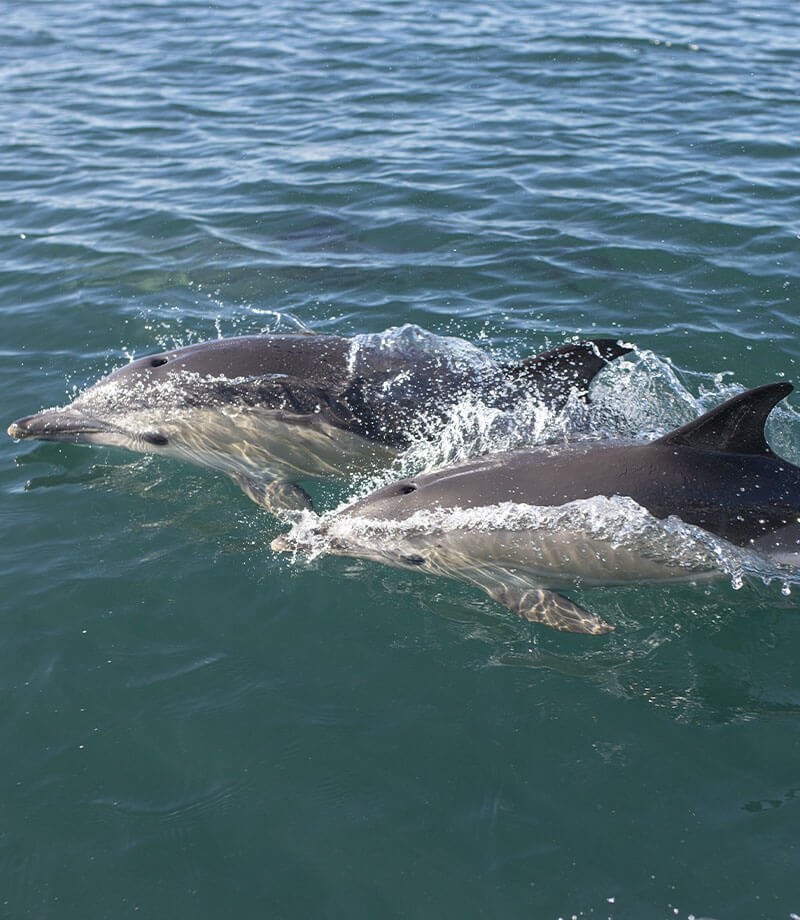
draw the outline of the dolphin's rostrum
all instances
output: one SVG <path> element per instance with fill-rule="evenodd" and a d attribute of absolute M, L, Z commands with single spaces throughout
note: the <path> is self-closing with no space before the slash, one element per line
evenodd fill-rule
<path fill-rule="evenodd" d="M 789 383 L 774 383 L 739 394 L 694 421 L 652 442 L 588 441 L 495 454 L 395 482 L 314 524 L 306 519 L 272 542 L 274 550 L 317 551 L 366 558 L 455 578 L 478 585 L 499 603 L 528 619 L 566 631 L 600 634 L 615 628 L 550 589 L 578 583 L 587 586 L 641 581 L 666 582 L 714 574 L 716 561 L 712 552 L 698 558 L 683 557 L 681 542 L 666 547 L 668 517 L 720 538 L 736 546 L 796 562 L 800 553 L 800 468 L 775 455 L 766 442 L 763 426 L 772 408 L 793 389 Z M 622 538 L 627 516 L 638 513 L 653 522 L 658 533 L 645 545 L 646 520 L 633 541 Z M 618 519 L 601 520 L 611 510 Z"/>
<path fill-rule="evenodd" d="M 341 477 L 357 469 L 385 462 L 417 437 L 434 437 L 458 402 L 470 398 L 508 410 L 531 396 L 558 410 L 573 389 L 585 394 L 592 379 L 610 360 L 631 350 L 611 338 L 562 346 L 517 363 L 498 365 L 473 348 L 482 362 L 460 360 L 441 350 L 418 344 L 419 335 L 399 336 L 402 347 L 388 347 L 387 340 L 369 336 L 352 338 L 316 334 L 272 334 L 214 340 L 140 358 L 104 377 L 64 408 L 46 410 L 12 423 L 7 430 L 13 438 L 115 445 L 142 452 L 165 454 L 228 473 L 250 498 L 275 512 L 311 508 L 310 500 L 296 479 Z"/>

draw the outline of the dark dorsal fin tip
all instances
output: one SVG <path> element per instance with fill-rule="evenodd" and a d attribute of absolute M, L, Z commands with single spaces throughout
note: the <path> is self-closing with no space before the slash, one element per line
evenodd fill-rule
<path fill-rule="evenodd" d="M 586 390 L 596 374 L 615 358 L 632 351 L 631 346 L 621 344 L 618 339 L 604 338 L 559 346 L 516 363 L 503 365 L 503 371 L 513 379 L 521 383 L 526 383 L 566 395 L 570 387 Z"/>
<path fill-rule="evenodd" d="M 784 381 L 761 386 L 744 392 L 735 396 L 689 423 L 671 432 L 654 442 L 672 446 L 683 446 L 711 452 L 771 457 L 775 456 L 765 440 L 764 426 L 769 415 L 775 405 L 793 390 L 793 385 Z"/>
<path fill-rule="evenodd" d="M 601 357 L 608 362 L 624 354 L 627 354 L 634 350 L 632 346 L 621 343 L 619 339 L 613 338 L 603 338 L 599 339 L 593 339 L 589 341 L 594 345 Z"/>

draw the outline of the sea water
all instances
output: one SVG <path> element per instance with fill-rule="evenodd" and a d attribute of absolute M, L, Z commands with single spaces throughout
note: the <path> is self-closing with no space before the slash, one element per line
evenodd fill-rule
<path fill-rule="evenodd" d="M 800 611 L 794 586 L 767 570 L 687 585 L 579 589 L 570 596 L 618 627 L 607 637 L 570 636 L 520 621 L 468 585 L 330 556 L 296 563 L 268 549 L 283 527 L 218 473 L 121 449 L 0 442 L 2 616 L 0 790 L 0 916 L 63 920 L 183 916 L 202 918 L 565 918 L 762 920 L 800 916 Z M 223 335 L 307 329 L 350 336 L 416 328 L 507 362 L 586 336 L 619 336 L 637 348 L 597 378 L 590 408 L 575 403 L 554 429 L 534 411 L 516 418 L 459 407 L 436 443 L 415 445 L 393 474 L 553 436 L 655 437 L 747 387 L 800 377 L 798 88 L 800 27 L 791 3 L 714 0 L 702 3 L 402 2 L 11 2 L 3 4 L 0 172 L 3 330 L 0 368 L 7 422 L 68 399 L 129 357 Z M 769 443 L 786 459 L 800 461 L 798 402 L 792 395 L 769 418 Z M 378 482 L 304 483 L 324 511 Z"/>

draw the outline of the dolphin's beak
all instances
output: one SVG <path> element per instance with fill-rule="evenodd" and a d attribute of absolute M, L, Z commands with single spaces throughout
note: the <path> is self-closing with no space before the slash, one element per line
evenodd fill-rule
<path fill-rule="evenodd" d="M 86 435 L 112 430 L 108 424 L 85 415 L 71 408 L 45 410 L 37 414 L 16 420 L 7 429 L 9 435 L 16 440 L 26 439 L 81 442 Z"/>
<path fill-rule="evenodd" d="M 309 531 L 301 527 L 294 527 L 290 530 L 280 534 L 271 541 L 271 549 L 276 552 L 287 552 L 304 554 L 314 552 L 315 544 L 314 538 L 324 538 L 328 536 L 328 526 L 320 523 Z M 338 541 L 330 540 L 326 545 L 329 551 L 338 545 Z"/>

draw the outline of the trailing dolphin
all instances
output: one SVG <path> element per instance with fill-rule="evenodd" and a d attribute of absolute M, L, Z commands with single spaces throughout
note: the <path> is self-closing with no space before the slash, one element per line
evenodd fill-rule
<path fill-rule="evenodd" d="M 272 542 L 273 549 L 360 557 L 459 579 L 482 587 L 492 598 L 525 618 L 571 632 L 602 634 L 615 628 L 551 589 L 565 585 L 687 580 L 720 573 L 710 534 L 732 543 L 731 551 L 767 553 L 786 561 L 800 562 L 800 468 L 773 454 L 764 437 L 764 424 L 772 408 L 793 389 L 789 383 L 773 383 L 741 394 L 653 442 L 582 442 L 495 454 L 392 483 L 352 505 L 314 522 L 310 514 Z"/>
<path fill-rule="evenodd" d="M 140 358 L 101 379 L 64 408 L 49 409 L 11 423 L 7 431 L 13 438 L 114 445 L 142 452 L 164 454 L 228 473 L 247 495 L 274 512 L 311 508 L 310 499 L 295 479 L 341 477 L 358 468 L 386 461 L 419 437 L 434 437 L 458 402 L 471 397 L 494 407 L 510 409 L 531 396 L 558 410 L 574 388 L 585 395 L 592 379 L 610 360 L 631 350 L 610 338 L 559 347 L 517 363 L 500 365 L 459 339 L 442 339 L 405 326 L 394 341 L 378 336 L 343 337 L 315 334 L 275 334 L 214 340 Z M 457 341 L 463 353 L 442 346 Z"/>

